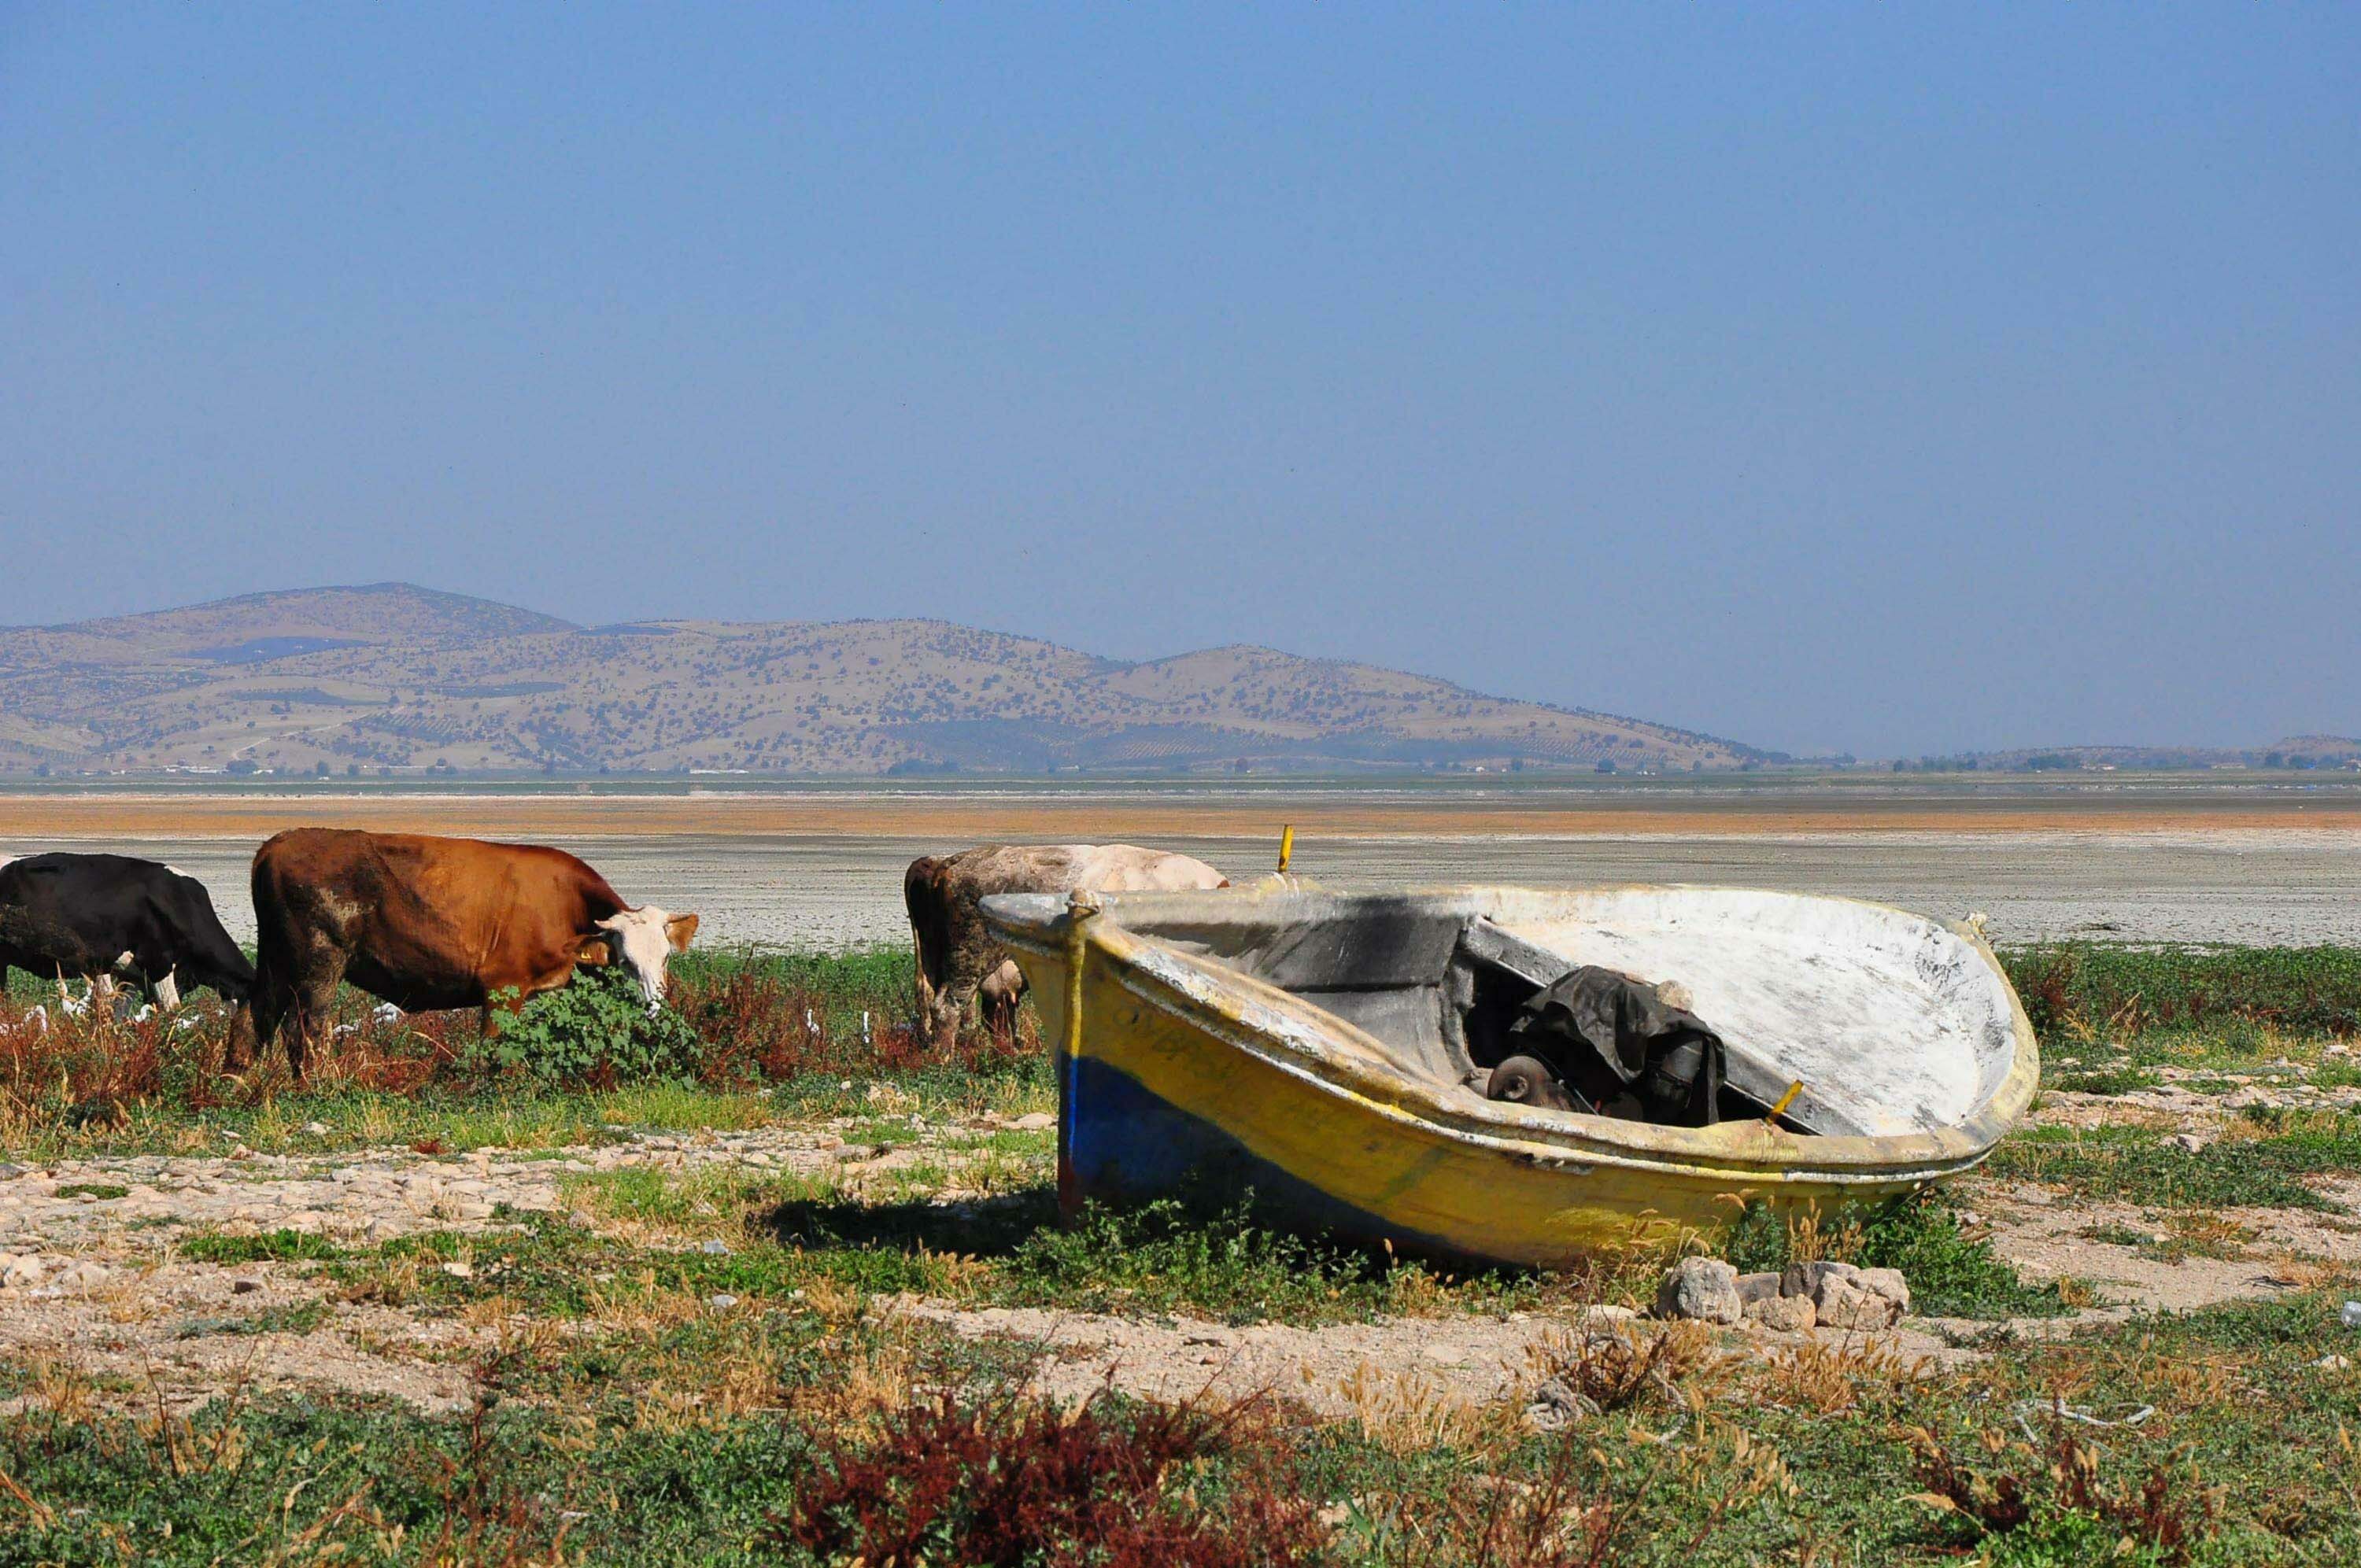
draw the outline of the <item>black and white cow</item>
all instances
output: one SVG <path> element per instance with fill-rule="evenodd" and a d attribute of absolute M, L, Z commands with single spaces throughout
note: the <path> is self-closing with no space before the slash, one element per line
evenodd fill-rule
<path fill-rule="evenodd" d="M 114 977 L 133 982 L 166 1008 L 178 1006 L 183 991 L 208 985 L 228 1000 L 244 1003 L 252 993 L 256 971 L 224 928 L 203 883 L 161 863 L 110 854 L 48 853 L 0 861 L 0 986 L 12 965 L 48 979 Z"/>

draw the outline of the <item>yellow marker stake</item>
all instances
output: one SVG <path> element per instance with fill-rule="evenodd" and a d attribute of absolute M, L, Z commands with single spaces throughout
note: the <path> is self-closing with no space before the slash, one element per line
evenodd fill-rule
<path fill-rule="evenodd" d="M 1787 1111 L 1800 1094 L 1804 1087 L 1802 1080 L 1794 1080 L 1765 1118 L 1767 1122 L 1773 1123 Z"/>
<path fill-rule="evenodd" d="M 1279 873 L 1283 874 L 1288 871 L 1291 856 L 1294 830 L 1290 824 L 1283 828 L 1277 868 Z"/>

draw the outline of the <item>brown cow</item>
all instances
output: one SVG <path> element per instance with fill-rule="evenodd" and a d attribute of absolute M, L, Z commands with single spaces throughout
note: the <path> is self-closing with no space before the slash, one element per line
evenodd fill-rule
<path fill-rule="evenodd" d="M 905 896 L 917 953 L 918 1008 L 933 1044 L 949 1049 L 987 976 L 1010 959 L 984 925 L 979 906 L 982 898 L 995 894 L 1149 891 L 1222 888 L 1230 884 L 1218 870 L 1191 857 L 1122 844 L 1043 846 L 990 845 L 942 858 L 922 857 L 910 864 L 905 876 Z M 1021 993 L 1021 974 L 1017 992 L 994 997 L 1002 1014 L 1013 1028 L 1015 998 Z"/>
<path fill-rule="evenodd" d="M 603 876 L 577 858 L 556 849 L 445 838 L 308 828 L 283 833 L 264 843 L 254 861 L 251 884 L 259 933 L 253 1037 L 266 1049 L 284 1022 L 290 1069 L 302 1079 L 307 1048 L 327 1016 L 340 980 L 407 1011 L 480 1007 L 487 1030 L 494 1028 L 493 997 L 512 990 L 511 1009 L 532 995 L 567 985 L 577 964 L 623 963 L 637 979 L 652 1011 L 663 1000 L 667 957 L 688 948 L 698 916 L 627 905 Z"/>

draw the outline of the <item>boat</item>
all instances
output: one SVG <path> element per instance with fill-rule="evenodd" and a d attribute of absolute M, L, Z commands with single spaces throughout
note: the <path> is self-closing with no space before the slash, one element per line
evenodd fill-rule
<path fill-rule="evenodd" d="M 996 895 L 983 902 L 984 916 L 1024 969 L 1059 1064 L 1058 1181 L 1061 1207 L 1252 1195 L 1258 1212 L 1297 1227 L 1458 1262 L 1561 1268 L 1607 1250 L 1720 1232 L 1751 1203 L 1830 1215 L 1957 1175 L 1979 1163 L 2028 1108 L 2039 1078 L 2036 1036 L 1976 918 L 1951 924 L 1849 899 L 1710 887 L 1620 885 L 1553 892 L 1482 886 L 1375 894 L 1329 891 L 1283 878 L 1220 892 Z M 1686 991 L 1680 1003 L 1713 1027 L 1727 1055 L 1717 1120 L 1684 1126 L 1487 1097 L 1487 1072 L 1512 1045 L 1500 1022 L 1562 974 L 1585 965 Z"/>

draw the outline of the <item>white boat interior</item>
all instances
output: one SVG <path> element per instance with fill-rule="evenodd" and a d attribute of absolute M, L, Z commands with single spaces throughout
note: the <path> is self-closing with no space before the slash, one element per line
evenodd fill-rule
<path fill-rule="evenodd" d="M 1727 1055 L 1720 1119 L 1763 1116 L 1785 1101 L 1780 1121 L 1794 1131 L 1828 1135 L 1895 1135 L 1959 1125 L 1993 1100 L 2010 1072 L 2016 1047 L 2015 998 L 1986 948 L 1965 930 L 1869 903 L 1745 890 L 1633 886 L 1554 892 L 1477 888 L 1369 896 L 1279 887 L 1239 894 L 1109 895 L 1107 916 L 1156 944 L 1286 991 L 1377 1040 L 1395 1069 L 1482 1100 L 1484 1080 L 1508 1051 L 1507 1026 L 1537 992 L 1576 966 L 1596 965 L 1655 985 L 1675 981 L 1687 992 L 1686 1006 L 1721 1037 Z"/>

